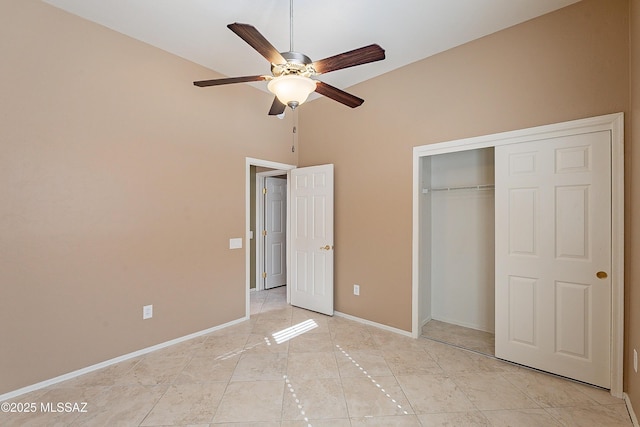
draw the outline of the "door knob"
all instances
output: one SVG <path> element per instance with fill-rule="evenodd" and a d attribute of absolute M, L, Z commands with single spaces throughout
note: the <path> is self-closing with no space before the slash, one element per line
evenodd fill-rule
<path fill-rule="evenodd" d="M 596 277 L 600 279 L 605 279 L 609 276 L 608 275 L 605 271 L 599 271 L 596 273 Z"/>
<path fill-rule="evenodd" d="M 330 250 L 332 247 L 330 245 L 326 245 L 322 247 L 319 248 L 322 250 Z"/>

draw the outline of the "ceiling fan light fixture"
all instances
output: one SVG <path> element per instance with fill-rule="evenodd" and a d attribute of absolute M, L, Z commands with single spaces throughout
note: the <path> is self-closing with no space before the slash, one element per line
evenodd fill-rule
<path fill-rule="evenodd" d="M 279 101 L 293 109 L 305 102 L 310 94 L 316 90 L 316 82 L 312 79 L 308 77 L 297 75 L 283 75 L 270 80 L 267 86 L 269 91 L 273 93 L 279 100 Z"/>

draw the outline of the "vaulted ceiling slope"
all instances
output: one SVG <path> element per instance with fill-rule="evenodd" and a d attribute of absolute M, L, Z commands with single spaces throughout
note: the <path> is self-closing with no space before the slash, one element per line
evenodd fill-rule
<path fill-rule="evenodd" d="M 446 50 L 577 2 L 577 0 L 360 0 L 293 0 L 293 50 L 304 53 L 315 60 L 374 43 L 381 45 L 386 51 L 386 60 L 364 66 L 350 68 L 324 76 L 322 80 L 338 87 L 345 88 Z M 269 74 L 269 67 L 261 56 L 227 28 L 227 24 L 238 22 L 252 24 L 279 50 L 288 52 L 290 45 L 290 0 L 42 0 L 47 3 L 184 58 L 227 76 Z M 266 91 L 266 84 L 253 84 Z M 211 76 L 192 76 L 195 80 Z"/>

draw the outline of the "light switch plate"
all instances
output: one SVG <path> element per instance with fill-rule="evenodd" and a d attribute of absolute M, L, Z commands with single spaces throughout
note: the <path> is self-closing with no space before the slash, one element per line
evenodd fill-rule
<path fill-rule="evenodd" d="M 147 306 L 143 306 L 143 320 L 145 320 L 153 317 L 153 305 L 145 305 Z"/>
<path fill-rule="evenodd" d="M 238 249 L 242 248 L 242 238 L 231 238 L 229 241 L 229 249 Z"/>

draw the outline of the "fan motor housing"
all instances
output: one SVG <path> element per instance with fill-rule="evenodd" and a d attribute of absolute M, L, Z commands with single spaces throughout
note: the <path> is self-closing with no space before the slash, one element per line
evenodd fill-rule
<path fill-rule="evenodd" d="M 302 53 L 289 51 L 290 52 L 281 52 L 282 57 L 288 61 L 284 64 L 272 64 L 271 67 L 272 74 L 276 77 L 293 74 L 309 77 L 316 74 L 310 58 Z"/>

